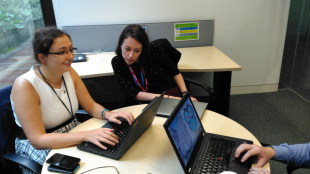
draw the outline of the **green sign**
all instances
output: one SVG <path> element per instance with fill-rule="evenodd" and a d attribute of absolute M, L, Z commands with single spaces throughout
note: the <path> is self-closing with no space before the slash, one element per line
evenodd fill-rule
<path fill-rule="evenodd" d="M 194 40 L 198 40 L 199 38 L 199 23 L 197 22 L 190 22 L 188 23 L 176 23 L 174 28 L 175 36 L 175 41 L 179 41 Z"/>

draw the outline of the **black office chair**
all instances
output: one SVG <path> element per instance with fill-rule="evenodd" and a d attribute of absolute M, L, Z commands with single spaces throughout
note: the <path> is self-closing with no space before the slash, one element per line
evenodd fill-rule
<path fill-rule="evenodd" d="M 286 170 L 287 168 L 287 173 L 290 174 L 292 174 L 295 170 L 299 169 L 299 167 L 295 167 L 293 166 L 287 165 Z"/>
<path fill-rule="evenodd" d="M 12 86 L 1 89 L 0 90 L 0 145 L 1 167 L 4 171 L 4 173 L 18 174 L 21 173 L 21 168 L 20 170 L 19 165 L 23 166 L 29 169 L 35 173 L 41 173 L 42 165 L 36 162 L 23 157 L 15 153 L 15 146 L 16 130 L 16 125 L 12 109 L 10 103 L 10 97 Z"/>
<path fill-rule="evenodd" d="M 204 96 L 193 96 L 196 97 L 198 101 L 203 102 L 207 102 L 208 104 L 208 105 L 206 109 L 210 110 L 214 110 L 214 103 L 216 102 L 216 98 L 215 94 L 213 90 L 210 86 L 201 84 L 201 83 L 192 79 L 188 78 L 184 78 L 185 83 L 187 88 L 190 93 L 191 91 L 191 87 L 197 86 L 203 89 L 208 95 Z M 181 57 L 181 53 L 171 45 L 171 43 L 165 38 L 160 38 L 162 39 L 157 39 L 152 41 L 151 43 L 154 43 L 159 45 L 162 46 L 165 51 L 175 64 L 177 65 Z"/>

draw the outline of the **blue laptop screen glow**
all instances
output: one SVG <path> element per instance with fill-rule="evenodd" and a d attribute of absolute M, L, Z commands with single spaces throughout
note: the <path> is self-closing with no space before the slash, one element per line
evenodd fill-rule
<path fill-rule="evenodd" d="M 180 155 L 185 166 L 187 166 L 187 164 L 192 152 L 198 138 L 199 134 L 201 130 L 201 125 L 199 121 L 193 106 L 189 98 L 188 98 L 183 105 L 172 122 L 168 128 L 169 132 Z"/>

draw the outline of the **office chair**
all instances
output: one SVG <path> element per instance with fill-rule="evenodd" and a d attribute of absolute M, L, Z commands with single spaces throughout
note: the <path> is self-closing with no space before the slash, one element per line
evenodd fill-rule
<path fill-rule="evenodd" d="M 23 166 L 29 169 L 35 173 L 41 173 L 42 165 L 36 162 L 29 159 L 23 157 L 15 153 L 15 149 L 16 127 L 15 119 L 13 113 L 10 102 L 10 96 L 12 88 L 12 85 L 7 87 L 0 90 L 0 146 L 1 166 L 5 171 L 4 173 L 18 174 L 21 173 L 21 168 L 20 170 L 19 165 Z"/>
<path fill-rule="evenodd" d="M 287 173 L 290 174 L 292 174 L 295 170 L 299 169 L 299 167 L 295 167 L 293 166 L 287 165 L 286 170 L 287 168 Z"/>
<path fill-rule="evenodd" d="M 184 78 L 185 83 L 188 91 L 191 92 L 191 87 L 196 86 L 197 86 L 203 89 L 209 96 L 198 96 L 196 97 L 198 101 L 203 102 L 207 102 L 208 104 L 207 108 L 206 109 L 210 110 L 214 110 L 214 103 L 216 102 L 216 98 L 215 94 L 213 90 L 210 86 L 206 85 L 203 85 L 199 82 L 189 78 Z M 171 43 L 165 38 L 160 38 L 162 39 L 157 39 L 152 41 L 151 43 L 154 43 L 163 47 L 164 50 L 176 65 L 177 65 L 181 57 L 181 53 L 171 45 Z"/>

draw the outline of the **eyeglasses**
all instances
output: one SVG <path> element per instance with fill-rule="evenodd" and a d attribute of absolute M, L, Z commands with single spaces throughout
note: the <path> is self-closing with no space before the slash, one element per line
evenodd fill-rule
<path fill-rule="evenodd" d="M 57 53 L 53 52 L 48 52 L 48 54 L 56 54 L 60 56 L 68 55 L 67 54 L 68 52 L 72 53 L 71 54 L 76 52 L 77 50 L 77 48 L 73 48 L 69 49 L 69 51 L 62 51 Z"/>

